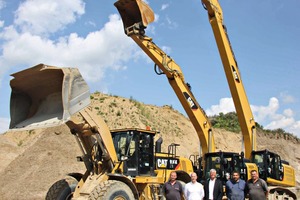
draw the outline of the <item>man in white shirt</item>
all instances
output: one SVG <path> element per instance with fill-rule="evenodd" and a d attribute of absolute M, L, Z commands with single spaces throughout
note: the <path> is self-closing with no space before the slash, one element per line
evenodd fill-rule
<path fill-rule="evenodd" d="M 197 182 L 197 174 L 193 172 L 191 175 L 191 182 L 187 183 L 185 186 L 184 190 L 184 194 L 186 198 L 186 200 L 202 200 L 204 197 L 204 192 L 203 185 L 201 183 Z"/>

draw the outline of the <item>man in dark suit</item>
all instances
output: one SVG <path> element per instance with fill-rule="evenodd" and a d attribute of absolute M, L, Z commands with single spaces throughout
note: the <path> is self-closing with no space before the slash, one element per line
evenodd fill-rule
<path fill-rule="evenodd" d="M 223 194 L 223 188 L 222 181 L 216 178 L 216 171 L 215 169 L 211 169 L 210 172 L 210 177 L 204 184 L 205 198 L 203 199 L 208 200 L 222 200 Z"/>

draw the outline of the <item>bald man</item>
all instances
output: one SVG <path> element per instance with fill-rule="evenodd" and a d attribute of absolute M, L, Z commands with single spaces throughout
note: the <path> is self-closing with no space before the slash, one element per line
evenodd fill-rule
<path fill-rule="evenodd" d="M 192 174 L 191 172 L 191 182 L 187 183 L 185 186 L 184 190 L 184 194 L 186 198 L 186 200 L 202 200 L 204 196 L 204 192 L 203 185 L 201 183 L 197 182 L 197 174 L 193 172 Z"/>

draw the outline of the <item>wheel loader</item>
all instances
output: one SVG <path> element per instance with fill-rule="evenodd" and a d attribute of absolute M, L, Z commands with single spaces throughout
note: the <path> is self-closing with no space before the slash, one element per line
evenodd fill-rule
<path fill-rule="evenodd" d="M 12 91 L 10 108 L 11 114 L 10 130 L 25 130 L 58 125 L 64 123 L 70 128 L 70 133 L 74 135 L 82 153 L 76 160 L 84 162 L 86 169 L 85 174 L 71 173 L 65 178 L 54 183 L 47 193 L 46 199 L 72 199 L 76 200 L 85 199 L 104 199 L 110 200 L 117 199 L 130 200 L 137 199 L 141 200 L 156 199 L 163 199 L 162 186 L 169 178 L 170 171 L 176 171 L 178 180 L 184 184 L 190 181 L 189 174 L 193 172 L 192 162 L 188 159 L 176 155 L 177 144 L 171 144 L 166 153 L 161 152 L 161 140 L 154 141 L 155 131 L 133 128 L 110 130 L 102 118 L 92 112 L 90 105 L 90 95 L 88 86 L 76 68 L 62 68 L 40 64 L 31 68 L 12 74 L 13 78 L 10 83 Z"/>

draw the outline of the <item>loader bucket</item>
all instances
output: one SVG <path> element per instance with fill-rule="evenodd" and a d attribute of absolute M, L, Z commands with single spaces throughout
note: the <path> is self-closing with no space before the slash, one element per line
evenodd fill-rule
<path fill-rule="evenodd" d="M 40 64 L 31 68 L 12 74 L 13 78 L 10 82 L 11 90 L 12 88 L 10 103 L 10 114 L 11 116 L 10 129 L 26 130 L 31 129 L 47 127 L 59 125 L 69 120 L 72 114 L 74 114 L 89 105 L 90 101 L 90 95 L 89 88 L 79 72 L 77 68 L 61 68 Z"/>
<path fill-rule="evenodd" d="M 152 10 L 144 1 L 140 0 L 119 0 L 113 4 L 115 5 L 115 6 L 118 10 L 121 16 L 125 30 L 129 27 L 133 26 L 134 24 L 141 23 L 144 28 L 146 28 L 148 24 L 154 21 L 154 13 Z"/>

